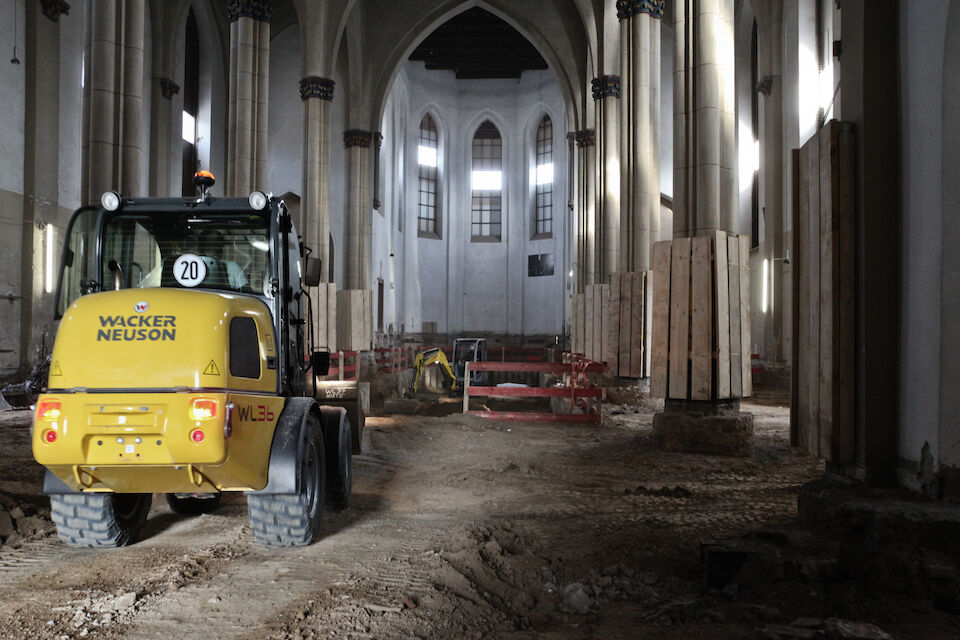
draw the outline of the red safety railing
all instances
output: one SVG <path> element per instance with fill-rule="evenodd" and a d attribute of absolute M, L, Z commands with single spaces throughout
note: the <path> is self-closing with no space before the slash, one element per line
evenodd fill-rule
<path fill-rule="evenodd" d="M 357 381 L 359 378 L 358 355 L 358 351 L 332 351 L 330 354 L 330 367 L 326 376 L 322 376 L 323 379 L 330 380 L 334 379 L 344 381 Z"/>
<path fill-rule="evenodd" d="M 603 389 L 589 381 L 587 374 L 606 372 L 607 366 L 601 363 L 574 358 L 567 362 L 468 362 L 465 375 L 463 412 L 489 419 L 515 421 L 600 423 L 602 418 L 600 405 Z M 477 411 L 469 409 L 469 397 L 554 397 L 570 399 L 570 413 L 517 412 L 511 411 Z M 475 385 L 470 383 L 470 373 L 480 371 L 536 372 L 551 373 L 563 376 L 564 387 L 504 387 Z M 579 408 L 584 413 L 574 413 Z"/>

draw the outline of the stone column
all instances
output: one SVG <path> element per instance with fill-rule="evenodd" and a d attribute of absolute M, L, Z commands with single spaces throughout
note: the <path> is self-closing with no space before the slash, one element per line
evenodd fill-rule
<path fill-rule="evenodd" d="M 618 0 L 617 5 L 620 30 L 621 71 L 623 79 L 620 120 L 621 192 L 621 207 L 620 271 L 649 270 L 652 243 L 658 239 L 660 206 L 658 129 L 659 123 L 659 33 L 663 7 L 663 1 L 637 0 Z"/>
<path fill-rule="evenodd" d="M 596 203 L 595 198 L 596 186 L 594 169 L 596 162 L 595 130 L 589 129 L 576 132 L 576 143 L 579 151 L 578 172 L 578 228 L 582 229 L 582 239 L 579 292 L 583 292 L 586 285 L 594 284 L 596 279 L 597 233 L 595 214 Z"/>
<path fill-rule="evenodd" d="M 92 36 L 85 96 L 87 107 L 84 120 L 83 174 L 81 198 L 83 202 L 97 202 L 103 191 L 118 190 L 125 195 L 138 195 L 145 192 L 141 184 L 143 96 L 144 0 L 101 0 L 91 15 Z"/>
<path fill-rule="evenodd" d="M 774 360 L 783 361 L 785 357 L 783 346 L 785 296 L 783 292 L 783 276 L 785 252 L 784 221 L 787 214 L 784 203 L 783 146 L 783 134 L 782 35 L 783 31 L 782 2 L 761 3 L 758 13 L 758 74 L 762 79 L 761 100 L 763 106 L 761 128 L 761 150 L 762 156 L 760 176 L 763 188 L 763 213 L 765 224 L 764 257 L 770 260 L 771 276 L 771 314 L 764 319 L 770 335 L 767 352 Z"/>
<path fill-rule="evenodd" d="M 47 274 L 47 267 L 57 268 L 59 264 L 45 264 L 48 225 L 56 232 L 54 243 L 61 243 L 67 220 L 61 214 L 59 189 L 60 147 L 59 143 L 60 121 L 60 32 L 59 16 L 69 11 L 69 5 L 47 6 L 37 3 L 26 3 L 24 71 L 24 122 L 22 223 L 18 248 L 16 243 L 13 224 L 4 224 L 9 234 L 3 243 L 11 252 L 4 256 L 6 263 L 5 273 L 8 290 L 13 289 L 17 267 L 13 265 L 19 256 L 19 296 L 4 302 L 4 343 L 16 349 L 10 356 L 16 356 L 23 373 L 27 373 L 43 356 L 40 345 L 46 345 L 48 352 L 56 329 L 51 312 L 56 279 L 52 280 L 54 288 L 48 295 L 45 291 L 45 279 L 55 274 Z M 6 210 L 5 217 L 16 219 L 16 212 Z M 52 255 L 59 256 L 58 248 L 53 248 Z"/>
<path fill-rule="evenodd" d="M 674 124 L 674 238 L 692 237 L 716 230 L 733 233 L 736 207 L 738 200 L 736 168 L 734 60 L 733 0 L 718 0 L 714 2 L 678 2 L 674 4 L 676 41 L 675 47 Z"/>
<path fill-rule="evenodd" d="M 246 196 L 253 190 L 266 187 L 267 171 L 268 101 L 270 26 L 273 0 L 228 0 L 228 16 L 230 24 L 229 101 L 227 194 L 233 196 Z"/>
<path fill-rule="evenodd" d="M 330 114 L 335 81 L 318 77 L 308 77 L 300 80 L 300 94 L 303 105 L 304 138 L 303 149 L 303 181 L 300 229 L 306 244 L 314 250 L 314 256 L 321 260 L 321 282 L 329 281 L 329 242 L 330 226 L 329 209 L 330 129 Z"/>
<path fill-rule="evenodd" d="M 370 148 L 373 137 L 373 132 L 353 129 L 344 132 L 344 143 L 346 150 L 347 188 L 347 198 L 345 272 L 345 289 L 366 289 L 368 284 L 371 240 L 372 231 L 370 189 Z"/>
<path fill-rule="evenodd" d="M 598 254 L 595 269 L 597 283 L 607 282 L 610 274 L 617 272 L 619 268 L 620 230 L 620 173 L 618 148 L 619 144 L 618 127 L 620 88 L 620 76 L 606 75 L 591 80 L 596 109 L 597 134 L 596 139 L 598 147 L 595 175 L 597 188 L 596 221 Z"/>
<path fill-rule="evenodd" d="M 665 450 L 733 455 L 750 455 L 753 445 L 753 416 L 740 413 L 740 397 L 750 395 L 749 375 L 740 386 L 731 383 L 733 375 L 749 364 L 749 271 L 740 267 L 749 254 L 747 244 L 732 238 L 738 195 L 736 187 L 736 150 L 734 132 L 733 0 L 674 3 L 676 40 L 674 156 L 674 247 L 665 246 L 666 264 L 654 268 L 654 326 L 661 329 L 653 335 L 654 353 L 667 354 L 669 344 L 670 385 L 662 412 L 654 416 L 654 440 Z M 668 373 L 655 365 L 652 386 L 662 389 Z M 728 269 L 722 246 L 726 245 L 732 266 Z M 690 267 L 691 242 L 686 238 L 693 238 L 693 274 Z M 739 364 L 736 372 L 725 366 Z M 736 295 L 738 304 L 728 303 Z"/>

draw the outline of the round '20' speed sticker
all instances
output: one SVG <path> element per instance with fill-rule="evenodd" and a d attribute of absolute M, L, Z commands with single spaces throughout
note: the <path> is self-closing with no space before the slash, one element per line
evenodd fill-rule
<path fill-rule="evenodd" d="M 174 276 L 179 283 L 185 287 L 196 287 L 206 278 L 207 268 L 203 260 L 197 255 L 188 253 L 180 256 L 176 259 L 173 266 Z"/>

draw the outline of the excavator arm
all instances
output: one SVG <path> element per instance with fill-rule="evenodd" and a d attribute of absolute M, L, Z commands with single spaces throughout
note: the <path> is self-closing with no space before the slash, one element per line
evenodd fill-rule
<path fill-rule="evenodd" d="M 422 352 L 418 354 L 414 362 L 414 377 L 408 390 L 404 395 L 409 398 L 413 396 L 417 391 L 425 368 L 433 364 L 437 364 L 440 369 L 449 380 L 451 385 L 451 391 L 458 391 L 459 389 L 454 372 L 444 352 L 438 348 L 434 348 Z"/>

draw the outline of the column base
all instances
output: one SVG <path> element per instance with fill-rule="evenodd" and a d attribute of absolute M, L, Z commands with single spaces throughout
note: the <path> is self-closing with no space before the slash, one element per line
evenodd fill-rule
<path fill-rule="evenodd" d="M 739 399 L 715 401 L 692 401 L 667 399 L 662 413 L 655 414 L 653 421 L 654 442 L 659 449 L 672 452 L 747 457 L 753 454 L 754 418 L 753 414 L 740 412 Z"/>

